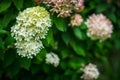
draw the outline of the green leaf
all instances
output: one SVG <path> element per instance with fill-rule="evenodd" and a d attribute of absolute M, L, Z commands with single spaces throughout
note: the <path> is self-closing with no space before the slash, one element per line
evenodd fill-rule
<path fill-rule="evenodd" d="M 52 29 L 50 29 L 46 37 L 46 38 L 48 45 L 53 45 L 54 43 L 53 33 Z"/>
<path fill-rule="evenodd" d="M 24 0 L 13 0 L 14 4 L 18 10 L 21 10 L 23 8 L 23 4 Z M 27 3 L 26 2 L 26 4 L 27 4 Z"/>
<path fill-rule="evenodd" d="M 57 29 L 64 32 L 65 31 L 67 30 L 67 23 L 66 25 L 67 22 L 66 21 L 68 20 L 54 16 L 53 17 L 53 21 Z"/>
<path fill-rule="evenodd" d="M 2 3 L 0 0 L 0 13 L 6 10 L 10 7 L 11 3 L 11 0 L 2 0 Z"/>
<path fill-rule="evenodd" d="M 21 67 L 22 67 L 27 70 L 29 70 L 29 69 L 31 65 L 31 59 L 23 58 L 19 58 L 19 63 L 20 61 Z"/>
<path fill-rule="evenodd" d="M 101 5 L 96 6 L 96 12 L 99 13 L 104 12 L 106 9 L 107 11 L 108 5 L 104 4 L 99 4 Z"/>
<path fill-rule="evenodd" d="M 93 1 L 89 1 L 91 2 L 88 4 L 90 7 L 91 8 L 95 8 L 96 7 L 95 4 L 97 4 Z"/>
<path fill-rule="evenodd" d="M 68 65 L 67 63 L 69 63 L 67 61 L 63 60 L 61 60 L 60 63 L 60 67 L 63 69 L 67 69 Z"/>
<path fill-rule="evenodd" d="M 36 57 L 40 64 L 41 60 L 42 62 L 43 60 L 44 59 L 47 52 L 45 49 L 42 49 L 39 54 L 38 53 Z"/>
<path fill-rule="evenodd" d="M 80 27 L 81 30 L 86 30 L 87 28 L 86 24 L 83 22 Z"/>
<path fill-rule="evenodd" d="M 70 42 L 71 38 L 69 34 L 67 33 L 63 33 L 62 36 L 63 41 L 67 44 Z"/>
<path fill-rule="evenodd" d="M 51 70 L 50 67 L 47 66 L 47 64 L 43 64 L 42 69 L 45 73 L 49 74 Z"/>
<path fill-rule="evenodd" d="M 120 27 L 120 19 L 118 19 L 117 22 L 119 29 Z"/>
<path fill-rule="evenodd" d="M 9 23 L 11 20 L 13 16 L 13 12 L 10 10 L 8 10 L 4 16 L 4 17 L 1 24 L 3 26 L 1 27 L 6 27 Z"/>
<path fill-rule="evenodd" d="M 31 71 L 33 75 L 37 73 L 40 69 L 40 67 L 36 65 L 32 65 L 34 66 L 31 66 Z"/>
<path fill-rule="evenodd" d="M 78 44 L 73 41 L 70 42 L 72 43 L 70 43 L 73 49 L 76 53 L 77 54 L 81 56 L 85 56 L 86 55 L 85 50 L 79 45 L 81 44 Z"/>
<path fill-rule="evenodd" d="M 3 43 L 2 38 L 0 38 L 0 49 L 3 49 L 4 47 L 4 41 Z M 0 51 L 0 52 L 4 52 L 2 51 Z"/>
<path fill-rule="evenodd" d="M 59 80 L 59 77 L 61 77 L 57 74 L 54 75 L 54 80 Z"/>
<path fill-rule="evenodd" d="M 6 48 L 9 44 L 10 46 L 12 42 L 13 43 L 15 41 L 13 37 L 10 35 L 6 38 L 5 43 Z"/>
<path fill-rule="evenodd" d="M 7 68 L 8 75 L 12 78 L 17 76 L 16 75 L 19 73 L 20 69 L 20 66 L 17 61 L 16 62 L 12 64 L 12 65 Z"/>
<path fill-rule="evenodd" d="M 24 8 L 27 8 L 32 6 L 35 6 L 34 1 L 35 0 L 25 0 L 24 4 L 23 2 Z M 27 2 L 27 3 L 26 4 L 26 2 Z"/>
<path fill-rule="evenodd" d="M 9 51 L 5 54 L 4 61 L 4 67 L 7 67 L 12 64 L 15 59 L 15 54 L 13 54 L 13 51 Z M 8 58 L 8 56 L 9 56 L 9 57 Z"/>
<path fill-rule="evenodd" d="M 115 41 L 114 39 L 115 45 L 115 47 L 118 49 L 120 49 L 120 39 L 116 39 Z"/>
<path fill-rule="evenodd" d="M 71 68 L 75 69 L 79 68 L 80 67 L 80 64 L 76 62 L 79 62 L 75 60 L 70 60 L 69 64 L 68 64 Z M 79 66 L 79 67 L 78 67 L 78 66 Z"/>
<path fill-rule="evenodd" d="M 61 51 L 62 59 L 64 59 L 68 57 L 70 53 L 69 50 L 65 49 Z"/>
<path fill-rule="evenodd" d="M 0 34 L 7 34 L 8 32 L 6 30 L 0 29 Z"/>
<path fill-rule="evenodd" d="M 0 30 L 3 26 L 1 25 L 2 23 L 1 24 L 2 20 L 3 19 L 0 19 L 1 23 L 0 21 Z"/>
<path fill-rule="evenodd" d="M 83 15 L 85 15 L 90 12 L 91 9 L 90 8 L 86 8 L 80 13 Z"/>
<path fill-rule="evenodd" d="M 69 62 L 68 63 L 68 64 L 71 68 L 76 69 L 80 68 L 83 63 L 84 65 L 84 60 L 82 58 L 74 57 L 75 58 L 71 58 Z"/>
<path fill-rule="evenodd" d="M 73 73 L 73 71 L 69 69 L 67 69 L 64 74 L 65 75 L 72 75 Z"/>
<path fill-rule="evenodd" d="M 117 22 L 117 19 L 114 13 L 113 12 L 109 12 L 111 13 L 107 14 L 108 18 L 113 22 L 115 22 L 113 23 Z"/>
<path fill-rule="evenodd" d="M 82 29 L 81 31 L 79 27 L 75 27 L 73 30 L 75 36 L 80 40 L 84 40 L 85 39 L 85 35 L 82 31 Z"/>

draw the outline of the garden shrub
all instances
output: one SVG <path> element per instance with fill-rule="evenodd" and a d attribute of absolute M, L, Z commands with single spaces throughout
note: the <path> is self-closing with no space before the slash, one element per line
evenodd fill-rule
<path fill-rule="evenodd" d="M 93 79 L 100 80 L 119 80 L 120 64 L 119 51 L 120 53 L 120 13 L 119 8 L 120 10 L 120 1 L 118 0 L 115 1 L 111 0 L 0 0 L 0 80 L 95 80 Z"/>

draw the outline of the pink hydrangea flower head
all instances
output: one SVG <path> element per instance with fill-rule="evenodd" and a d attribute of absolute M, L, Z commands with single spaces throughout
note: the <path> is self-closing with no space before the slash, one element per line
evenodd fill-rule
<path fill-rule="evenodd" d="M 101 41 L 107 40 L 106 39 L 111 37 L 113 26 L 111 22 L 107 17 L 102 14 L 96 14 L 98 15 L 94 14 L 92 15 L 87 19 L 86 24 L 88 28 L 87 33 L 88 37 L 89 37 L 93 40 L 99 39 Z"/>
<path fill-rule="evenodd" d="M 44 3 L 47 4 L 47 5 L 52 7 L 52 9 L 50 11 L 54 13 L 57 13 L 58 15 L 58 17 L 67 17 L 71 16 L 71 12 L 72 14 L 74 10 L 76 12 L 81 12 L 84 8 L 84 0 L 45 0 Z"/>
<path fill-rule="evenodd" d="M 82 16 L 80 14 L 76 14 L 71 17 L 70 26 L 73 26 L 71 27 L 76 26 L 82 25 L 81 24 L 83 21 Z"/>

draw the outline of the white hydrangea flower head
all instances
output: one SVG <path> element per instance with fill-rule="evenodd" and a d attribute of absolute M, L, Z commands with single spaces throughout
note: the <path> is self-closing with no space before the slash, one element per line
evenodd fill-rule
<path fill-rule="evenodd" d="M 21 39 L 21 36 L 23 40 L 24 39 L 28 37 L 31 39 L 32 38 L 34 38 L 38 40 L 39 39 L 44 39 L 46 34 L 47 33 L 49 29 L 47 28 L 51 27 L 51 21 L 49 13 L 45 10 L 45 8 L 37 6 L 37 7 L 28 8 L 24 10 L 25 11 L 19 13 L 18 17 L 16 18 L 17 20 L 17 24 L 11 28 L 12 35 L 16 38 L 15 39 L 20 37 Z"/>
<path fill-rule="evenodd" d="M 107 39 L 108 38 L 110 38 L 112 33 L 113 26 L 110 20 L 106 18 L 107 17 L 102 14 L 96 14 L 98 15 L 94 14 L 92 15 L 87 19 L 86 24 L 88 28 L 87 34 L 88 36 L 89 37 L 93 40 L 97 40 L 97 39 L 101 41 L 99 42 L 101 42 Z"/>
<path fill-rule="evenodd" d="M 36 56 L 43 47 L 44 49 L 42 42 L 41 41 L 37 41 L 33 40 L 34 41 L 30 40 L 32 41 L 20 41 L 19 43 L 19 41 L 15 43 L 15 47 L 16 45 L 18 55 L 23 56 L 21 57 L 33 58 L 33 56 Z"/>
<path fill-rule="evenodd" d="M 85 80 L 94 80 L 98 78 L 99 76 L 99 72 L 96 66 L 97 65 L 95 65 L 91 63 L 90 62 L 87 66 L 86 65 L 84 69 L 81 70 L 85 73 L 80 77 L 83 78 Z"/>
<path fill-rule="evenodd" d="M 38 6 L 36 7 L 28 8 L 26 9 L 22 12 L 20 12 L 16 19 L 17 20 L 15 25 L 12 27 L 11 28 L 11 35 L 15 38 L 16 42 L 15 45 L 17 49 L 17 53 L 23 57 L 33 58 L 31 57 L 34 56 L 38 53 L 39 53 L 42 48 L 43 48 L 43 43 L 42 45 L 41 39 L 44 39 L 47 34 L 47 33 L 49 29 L 50 26 L 51 28 L 51 21 L 49 13 L 45 10 L 45 8 Z"/>
<path fill-rule="evenodd" d="M 59 55 L 54 54 L 56 53 L 51 52 L 46 55 L 46 59 L 45 59 L 47 64 L 51 64 L 55 67 L 57 67 L 59 64 L 60 60 L 58 56 Z"/>

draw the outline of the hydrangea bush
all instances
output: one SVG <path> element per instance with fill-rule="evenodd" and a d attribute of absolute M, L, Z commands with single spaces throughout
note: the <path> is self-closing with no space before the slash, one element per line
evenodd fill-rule
<path fill-rule="evenodd" d="M 40 52 L 40 51 L 43 47 L 43 45 L 41 41 L 41 39 L 44 39 L 49 29 L 50 26 L 51 28 L 51 20 L 48 12 L 42 7 L 36 6 L 38 7 L 28 8 L 22 12 L 21 11 L 16 19 L 18 20 L 16 21 L 17 23 L 15 26 L 11 27 L 11 34 L 16 40 L 16 41 L 15 45 L 17 49 L 17 53 L 23 57 L 27 57 L 26 56 L 29 58 L 32 58 L 32 55 L 35 55 Z"/>
<path fill-rule="evenodd" d="M 0 63 L 1 61 L 0 68 L 0 80 L 119 80 L 120 64 L 119 51 L 120 53 L 120 39 L 119 35 L 120 21 L 120 1 L 118 0 L 115 1 L 111 0 L 1 0 L 0 3 Z"/>

